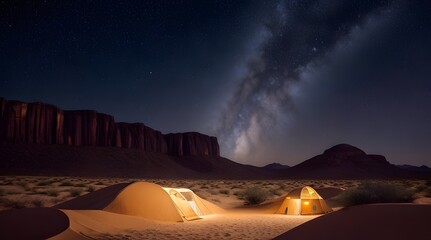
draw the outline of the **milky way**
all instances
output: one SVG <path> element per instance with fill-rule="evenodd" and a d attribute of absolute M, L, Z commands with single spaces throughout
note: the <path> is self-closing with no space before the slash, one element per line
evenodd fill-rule
<path fill-rule="evenodd" d="M 39 101 L 53 104 L 63 109 L 92 109 L 115 116 L 117 122 L 142 122 L 165 133 L 172 132 L 198 131 L 218 137 L 223 155 L 241 163 L 260 165 L 275 162 L 293 165 L 313 156 L 336 144 L 347 143 L 358 147 L 367 152 L 385 155 L 390 162 L 431 165 L 431 72 L 431 20 L 430 15 L 431 1 L 419 0 L 358 1 L 354 0 L 276 0 L 272 1 L 256 0 L 245 1 L 221 0 L 213 1 L 187 0 L 165 1 L 161 0 L 47 1 L 26 1 L 6 0 L 0 2 L 0 97 L 31 102 Z"/>
<path fill-rule="evenodd" d="M 384 121 L 373 126 L 368 136 L 363 136 L 358 133 L 365 126 L 384 119 L 385 109 L 376 108 L 371 104 L 382 104 L 385 108 L 388 93 L 371 93 L 377 88 L 384 91 L 399 91 L 408 76 L 394 74 L 401 61 L 413 61 L 413 63 L 401 63 L 407 69 L 397 73 L 402 74 L 414 69 L 419 56 L 415 53 L 410 56 L 402 51 L 410 51 L 399 44 L 412 44 L 417 39 L 401 36 L 419 29 L 429 31 L 425 12 L 417 5 L 394 1 L 373 1 L 369 3 L 350 1 L 281 1 L 276 6 L 264 29 L 267 38 L 261 43 L 255 56 L 249 60 L 247 70 L 223 115 L 219 131 L 226 154 L 239 161 L 256 164 L 275 161 L 289 163 L 304 159 L 307 155 L 296 154 L 320 145 L 320 150 L 342 141 L 348 141 L 352 144 L 356 143 L 371 150 L 380 151 L 367 144 L 381 137 L 378 128 L 386 128 Z M 335 95 L 336 103 L 332 106 L 324 106 L 331 101 L 331 94 Z M 406 131 L 398 126 L 392 126 L 393 131 Z M 314 109 L 312 115 L 306 115 L 307 108 Z M 420 84 L 430 86 L 420 79 L 414 79 Z M 368 111 L 375 112 L 373 116 L 363 116 Z M 422 102 L 420 108 L 426 108 L 430 105 Z M 370 105 L 363 109 L 356 104 Z M 303 101 L 315 101 L 312 106 Z M 395 85 L 381 89 L 381 85 Z M 399 120 L 386 118 L 387 121 Z M 364 119 L 352 119 L 353 116 Z M 421 27 L 414 26 L 421 22 Z M 358 117 L 355 110 L 361 113 Z M 417 18 L 410 15 L 418 14 Z M 350 109 L 336 109 L 346 107 Z M 430 117 L 425 113 L 423 117 Z M 326 112 L 317 108 L 323 108 Z"/>

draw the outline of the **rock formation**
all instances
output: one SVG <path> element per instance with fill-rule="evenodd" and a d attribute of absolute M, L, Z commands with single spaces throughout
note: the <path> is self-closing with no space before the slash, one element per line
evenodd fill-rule
<path fill-rule="evenodd" d="M 198 133 L 194 132 L 169 134 L 164 135 L 159 131 L 153 129 L 141 123 L 116 123 L 113 117 L 109 115 L 90 110 L 78 110 L 72 111 L 62 110 L 55 106 L 42 103 L 25 103 L 18 101 L 6 100 L 0 97 L 0 139 L 15 142 L 43 144 L 55 144 L 77 146 L 87 146 L 118 147 L 136 149 L 141 149 L 150 152 L 164 153 L 177 156 L 219 156 L 219 146 L 216 138 Z"/>
<path fill-rule="evenodd" d="M 316 156 L 286 170 L 287 173 L 292 177 L 320 179 L 347 179 L 378 178 L 410 177 L 405 171 L 401 171 L 395 166 L 388 162 L 384 156 L 366 153 L 360 149 L 347 144 L 340 144 L 324 151 L 324 153 Z"/>

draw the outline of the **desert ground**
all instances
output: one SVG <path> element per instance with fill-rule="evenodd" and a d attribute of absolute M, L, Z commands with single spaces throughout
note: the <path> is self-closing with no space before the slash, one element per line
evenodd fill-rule
<path fill-rule="evenodd" d="M 272 239 L 294 228 L 307 222 L 314 222 L 323 215 L 294 216 L 290 215 L 273 214 L 271 208 L 290 191 L 301 186 L 309 185 L 318 190 L 321 195 L 336 212 L 344 207 L 338 197 L 340 192 L 358 187 L 362 182 L 358 180 L 215 180 L 181 180 L 106 178 L 52 177 L 17 176 L 0 176 L 0 209 L 4 211 L 12 209 L 21 209 L 45 207 L 52 207 L 58 204 L 115 184 L 142 181 L 155 183 L 165 187 L 181 188 L 189 188 L 202 198 L 218 206 L 221 210 L 214 214 L 205 216 L 199 220 L 179 222 L 168 222 L 148 220 L 140 217 L 124 215 L 100 210 L 67 210 L 61 209 L 53 215 L 63 215 L 69 222 L 67 229 L 52 229 L 52 239 Z M 420 180 L 377 180 L 381 182 L 400 187 L 414 193 L 414 206 L 421 204 L 428 206 L 431 202 L 431 186 L 430 181 Z M 265 193 L 265 201 L 257 205 L 248 204 L 244 195 L 247 189 L 258 189 Z M 32 219 L 24 218 L 31 223 Z"/>

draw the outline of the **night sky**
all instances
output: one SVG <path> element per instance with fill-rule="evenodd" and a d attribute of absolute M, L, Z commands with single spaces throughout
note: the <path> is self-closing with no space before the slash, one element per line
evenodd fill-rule
<path fill-rule="evenodd" d="M 64 109 L 92 109 L 113 115 L 117 121 L 142 122 L 165 133 L 174 132 L 197 131 L 218 137 L 223 155 L 239 162 L 261 166 L 273 162 L 294 165 L 338 143 L 348 143 L 371 153 L 385 155 L 390 162 L 397 164 L 431 165 L 431 1 L 367 1 L 357 0 L 333 1 L 329 0 L 311 1 L 125 1 L 20 1 L 0 1 L 0 97 L 30 102 L 40 101 L 53 104 Z"/>

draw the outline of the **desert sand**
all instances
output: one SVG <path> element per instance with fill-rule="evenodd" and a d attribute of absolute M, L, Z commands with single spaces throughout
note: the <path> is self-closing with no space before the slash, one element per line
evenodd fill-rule
<path fill-rule="evenodd" d="M 69 217 L 70 225 L 66 231 L 51 239 L 74 239 L 80 234 L 80 238 L 103 239 L 237 239 L 269 239 L 318 216 L 290 216 L 273 214 L 274 210 L 279 204 L 280 200 L 257 207 L 245 207 L 226 210 L 198 197 L 205 210 L 201 220 L 183 221 L 175 208 L 171 209 L 168 196 L 160 186 L 152 183 L 137 182 L 126 186 L 122 184 L 114 185 L 80 198 L 55 206 L 60 208 Z M 111 195 L 118 195 L 107 204 L 93 204 Z M 164 206 L 160 210 L 150 206 L 158 206 Z M 81 207 L 88 210 L 75 210 Z M 66 207 L 73 210 L 65 210 Z"/>
<path fill-rule="evenodd" d="M 222 214 L 215 214 L 206 216 L 199 220 L 180 222 L 171 222 L 153 221 L 138 217 L 112 213 L 99 210 L 63 210 L 70 219 L 70 227 L 64 232 L 51 238 L 52 239 L 76 239 L 76 235 L 80 235 L 81 239 L 88 237 L 92 239 L 270 239 L 303 223 L 317 217 L 315 216 L 290 216 L 270 214 L 263 214 L 247 211 Z"/>
<path fill-rule="evenodd" d="M 418 190 L 418 197 L 415 202 L 423 204 L 379 204 L 351 207 L 338 211 L 339 207 L 333 199 L 346 189 L 357 186 L 360 182 L 349 180 L 324 180 L 282 181 L 266 180 L 262 181 L 224 180 L 149 180 L 163 186 L 191 188 L 210 209 L 210 214 L 202 216 L 202 219 L 183 222 L 154 220 L 146 217 L 121 214 L 110 209 L 118 196 L 134 179 L 90 179 L 60 177 L 56 178 L 36 177 L 1 177 L 0 188 L 3 192 L 3 209 L 9 209 L 23 206 L 28 208 L 13 210 L 0 211 L 0 239 L 178 239 L 271 239 L 280 235 L 280 239 L 309 239 L 310 229 L 315 229 L 312 234 L 326 234 L 333 239 L 355 239 L 354 237 L 370 239 L 396 239 L 400 235 L 398 231 L 405 231 L 413 238 L 423 236 L 424 223 L 423 219 L 431 217 L 429 199 L 424 191 L 425 181 L 396 181 L 392 183 Z M 313 185 L 319 193 L 336 211 L 330 214 L 302 216 L 273 214 L 280 205 L 285 194 L 292 189 L 303 185 Z M 265 202 L 256 206 L 245 205 L 240 193 L 245 188 L 257 186 L 271 193 Z M 139 200 L 132 194 L 126 198 L 126 203 L 139 207 Z M 374 227 L 382 222 L 388 223 L 386 227 Z M 324 235 L 318 235 L 322 239 L 327 239 Z M 37 205 L 46 206 L 39 209 Z M 398 229 L 389 231 L 390 227 Z"/>
<path fill-rule="evenodd" d="M 122 183 L 113 185 L 77 198 L 61 203 L 50 208 L 29 208 L 34 210 L 25 209 L 21 210 L 11 210 L 0 212 L 0 220 L 6 222 L 8 218 L 14 218 L 13 214 L 18 211 L 22 216 L 0 230 L 0 237 L 12 237 L 16 239 L 30 239 L 37 234 L 43 238 L 50 237 L 50 239 L 270 239 L 278 235 L 318 216 L 292 216 L 272 214 L 282 198 L 256 207 L 249 206 L 245 208 L 243 203 L 238 207 L 225 209 L 197 196 L 198 200 L 205 206 L 204 215 L 199 220 L 187 221 L 180 221 L 174 216 L 166 203 L 164 209 L 148 209 L 139 200 L 151 194 L 146 201 L 154 206 L 158 202 L 166 201 L 154 192 L 163 188 L 155 184 L 138 182 L 131 184 Z M 28 227 L 38 218 L 43 218 L 45 223 L 36 230 Z M 20 227 L 26 229 L 27 235 L 21 235 Z M 61 226 L 57 226 L 53 222 L 63 222 Z M 226 205 L 231 205 L 232 201 L 227 201 Z M 35 214 L 36 209 L 39 214 Z"/>
<path fill-rule="evenodd" d="M 331 239 L 335 240 L 342 239 L 360 240 L 365 239 L 389 239 L 393 240 L 414 239 L 429 239 L 430 235 L 429 230 L 430 225 L 429 220 L 431 216 L 431 205 L 407 204 L 370 204 L 368 205 L 361 205 L 343 209 L 323 216 L 303 224 L 275 238 L 279 240 L 284 239 L 299 239 L 303 240 L 310 239 Z"/>

